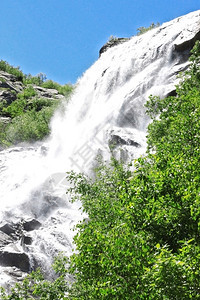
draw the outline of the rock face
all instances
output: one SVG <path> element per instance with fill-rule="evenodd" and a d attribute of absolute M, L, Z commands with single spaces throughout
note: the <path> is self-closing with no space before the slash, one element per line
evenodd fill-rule
<path fill-rule="evenodd" d="M 18 81 L 17 78 L 13 75 L 3 71 L 0 71 L 0 102 L 4 101 L 9 105 L 15 100 L 17 99 L 17 94 L 23 92 L 23 90 L 28 86 L 24 86 L 22 82 Z M 55 99 L 63 99 L 64 97 L 63 95 L 59 94 L 57 90 L 53 89 L 49 89 L 34 85 L 31 86 L 35 89 L 38 98 L 47 98 L 52 100 Z"/>
<path fill-rule="evenodd" d="M 2 71 L 0 71 L 0 88 L 3 88 L 11 90 L 16 92 L 17 93 L 21 92 L 23 90 L 23 86 L 22 82 L 18 81 L 15 76 L 6 72 Z"/>
<path fill-rule="evenodd" d="M 41 225 L 41 224 L 38 220 L 34 219 L 28 219 L 30 220 L 25 220 L 23 221 L 23 225 L 22 225 L 24 230 L 28 232 L 34 230 L 39 229 Z"/>
<path fill-rule="evenodd" d="M 13 90 L 8 89 L 10 88 L 2 88 L 4 89 L 0 90 L 0 101 L 4 101 L 9 105 L 14 101 L 17 99 L 17 95 L 15 91 L 14 93 Z"/>
<path fill-rule="evenodd" d="M 7 223 L 3 224 L 0 228 L 0 266 L 5 267 L 15 267 L 10 269 L 9 273 L 10 272 L 14 274 L 20 271 L 28 273 L 31 269 L 31 265 L 29 256 L 27 251 L 28 249 L 26 245 L 32 245 L 32 238 L 28 234 L 28 232 L 39 229 L 41 224 L 38 220 L 34 219 L 27 219 L 25 220 L 21 220 L 21 222 L 15 223 Z"/>
<path fill-rule="evenodd" d="M 104 45 L 103 45 L 99 51 L 99 56 L 101 56 L 101 54 L 105 52 L 110 48 L 114 46 L 118 45 L 127 41 L 131 39 L 129 38 L 118 38 L 114 37 L 112 38 Z"/>
<path fill-rule="evenodd" d="M 34 85 L 33 86 L 33 87 L 37 93 L 38 97 L 52 99 L 63 99 L 64 97 L 63 95 L 59 94 L 57 90 L 55 89 L 49 89 L 41 87 Z"/>
<path fill-rule="evenodd" d="M 21 271 L 25 272 L 29 272 L 30 270 L 30 264 L 28 255 L 25 253 L 9 251 L 4 251 L 0 252 L 0 264 L 3 266 L 14 266 L 21 270 Z"/>

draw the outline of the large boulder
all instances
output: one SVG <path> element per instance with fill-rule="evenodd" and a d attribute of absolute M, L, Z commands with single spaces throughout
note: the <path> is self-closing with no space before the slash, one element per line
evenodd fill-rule
<path fill-rule="evenodd" d="M 27 247 L 32 244 L 32 237 L 27 234 L 27 232 L 39 229 L 41 224 L 38 220 L 29 218 L 31 219 L 22 220 L 17 223 L 6 223 L 1 225 L 0 230 L 0 266 L 5 267 L 16 267 L 20 270 L 24 272 L 30 272 L 30 263 L 28 254 L 25 252 L 29 249 Z"/>
<path fill-rule="evenodd" d="M 23 252 L 12 252 L 8 251 L 0 250 L 0 265 L 3 266 L 14 266 L 18 268 L 22 271 L 25 272 L 29 272 L 30 270 L 30 263 L 29 258 L 27 254 Z"/>
<path fill-rule="evenodd" d="M 34 219 L 29 219 L 22 221 L 23 226 L 22 224 L 24 230 L 28 232 L 34 230 L 39 229 L 41 227 L 41 223 L 38 220 Z"/>

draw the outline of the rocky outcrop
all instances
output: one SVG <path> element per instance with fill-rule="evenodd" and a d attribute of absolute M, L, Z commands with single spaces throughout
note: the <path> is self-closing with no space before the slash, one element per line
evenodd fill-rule
<path fill-rule="evenodd" d="M 118 146 L 127 145 L 129 146 L 140 147 L 140 144 L 132 139 L 128 138 L 123 138 L 119 135 L 115 134 L 111 134 L 109 142 L 109 147 L 112 148 L 112 147 L 115 148 Z"/>
<path fill-rule="evenodd" d="M 13 90 L 11 90 L 8 88 L 0 88 L 0 102 L 6 102 L 7 105 L 9 105 L 14 101 L 17 99 L 17 95 L 15 91 L 13 93 Z"/>
<path fill-rule="evenodd" d="M 16 77 L 13 75 L 3 71 L 0 71 L 0 88 L 8 89 L 17 93 L 21 92 L 22 91 L 24 87 L 22 83 L 23 82 L 18 81 Z"/>
<path fill-rule="evenodd" d="M 0 71 L 0 102 L 6 102 L 8 106 L 9 105 L 14 101 L 17 99 L 17 94 L 21 93 L 28 86 L 25 86 L 22 82 L 18 81 L 16 77 L 13 75 L 3 71 Z M 30 85 L 33 87 L 36 92 L 36 97 L 41 98 L 45 98 L 53 100 L 56 99 L 64 99 L 64 95 L 59 94 L 58 90 L 45 88 L 35 85 Z"/>
<path fill-rule="evenodd" d="M 0 230 L 0 267 L 15 267 L 17 271 L 28 272 L 31 270 L 31 265 L 27 246 L 32 244 L 32 240 L 31 236 L 29 236 L 28 232 L 39 229 L 41 224 L 38 220 L 34 219 L 21 220 L 21 221 L 17 223 L 6 223 L 1 225 Z M 14 268 L 13 271 L 15 274 Z"/>
<path fill-rule="evenodd" d="M 41 87 L 34 85 L 33 86 L 33 87 L 35 90 L 39 98 L 57 99 L 63 99 L 64 97 L 63 95 L 59 94 L 59 92 L 55 89 L 49 89 Z"/>
<path fill-rule="evenodd" d="M 99 56 L 100 56 L 110 48 L 125 42 L 129 40 L 129 38 L 120 38 L 114 37 L 110 39 L 107 43 L 102 46 L 99 52 Z"/>

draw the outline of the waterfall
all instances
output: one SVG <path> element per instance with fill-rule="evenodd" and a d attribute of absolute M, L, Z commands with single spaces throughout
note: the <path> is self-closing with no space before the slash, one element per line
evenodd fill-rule
<path fill-rule="evenodd" d="M 178 82 L 177 74 L 188 67 L 188 60 L 189 52 L 196 39 L 199 39 L 200 26 L 200 10 L 171 21 L 140 36 L 134 36 L 130 40 L 108 49 L 83 76 L 77 83 L 75 91 L 68 104 L 58 109 L 51 122 L 51 136 L 44 142 L 33 145 L 19 146 L 0 151 L 0 197 L 1 201 L 0 218 L 0 227 L 7 223 L 18 223 L 25 219 L 36 219 L 41 223 L 41 227 L 36 230 L 32 230 L 29 234 L 33 241 L 31 245 L 22 246 L 16 241 L 17 251 L 27 253 L 32 267 L 40 266 L 47 272 L 52 259 L 60 251 L 64 251 L 69 256 L 72 252 L 73 227 L 82 217 L 79 203 L 71 204 L 66 196 L 67 183 L 65 178 L 67 171 L 73 170 L 89 174 L 93 168 L 95 157 L 100 153 L 105 159 L 109 159 L 111 144 L 114 148 L 113 152 L 116 157 L 125 161 L 138 157 L 146 151 L 146 130 L 150 120 L 145 114 L 144 104 L 151 94 L 163 97 L 174 92 L 175 86 Z M 6 275 L 0 278 L 4 283 L 7 279 Z M 2 272 L 7 269 L 4 265 Z"/>

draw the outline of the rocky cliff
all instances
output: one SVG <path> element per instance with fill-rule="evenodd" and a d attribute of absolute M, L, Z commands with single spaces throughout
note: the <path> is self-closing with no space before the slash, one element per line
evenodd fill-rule
<path fill-rule="evenodd" d="M 35 98 L 43 98 L 48 99 L 53 101 L 57 99 L 64 99 L 64 96 L 59 93 L 56 89 L 50 89 L 41 87 L 34 84 L 25 85 L 20 81 L 19 81 L 16 76 L 3 71 L 0 71 L 0 105 L 3 104 L 6 106 L 11 104 L 11 103 L 17 99 L 18 94 L 23 92 L 27 87 L 28 86 L 32 86 L 36 93 Z M 10 118 L 2 117 L 0 114 L 0 121 L 6 122 L 10 121 Z"/>

